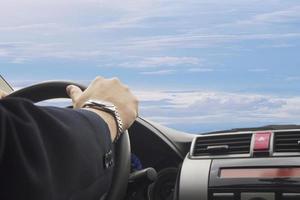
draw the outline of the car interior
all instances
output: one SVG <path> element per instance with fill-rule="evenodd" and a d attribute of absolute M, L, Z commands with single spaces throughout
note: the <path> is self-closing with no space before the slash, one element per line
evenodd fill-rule
<path fill-rule="evenodd" d="M 174 130 L 139 117 L 127 132 L 123 134 L 115 146 L 115 165 L 113 181 L 110 191 L 103 199 L 112 200 L 234 200 L 300 200 L 300 126 L 294 125 L 283 125 L 236 129 L 205 133 L 197 135 Z M 63 81 L 44 82 L 14 91 L 2 77 L 1 88 L 11 92 L 10 96 L 26 98 L 36 103 L 45 100 L 57 98 L 66 98 L 65 87 L 71 82 Z M 83 89 L 86 87 L 76 84 Z"/>

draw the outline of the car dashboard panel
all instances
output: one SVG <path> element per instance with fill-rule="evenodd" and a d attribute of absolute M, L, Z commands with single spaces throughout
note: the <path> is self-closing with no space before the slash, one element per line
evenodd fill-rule
<path fill-rule="evenodd" d="M 195 137 L 192 143 L 190 151 L 183 162 L 178 182 L 178 188 L 177 199 L 182 200 L 283 200 L 300 200 L 300 130 L 296 130 L 287 130 L 243 132 L 223 133 L 203 135 Z"/>
<path fill-rule="evenodd" d="M 186 144 L 177 144 L 168 137 L 163 134 L 157 127 L 142 119 L 138 119 L 131 127 L 129 131 L 130 133 L 130 137 L 132 157 L 132 170 L 131 177 L 135 174 L 144 171 L 155 171 L 155 178 L 152 180 L 149 179 L 148 175 L 144 176 L 142 180 L 133 179 L 129 181 L 129 186 L 127 192 L 126 200 L 158 200 L 173 199 L 173 193 L 178 172 L 178 166 L 183 162 L 184 156 L 182 152 L 186 154 L 188 150 L 185 151 Z"/>
<path fill-rule="evenodd" d="M 179 163 L 181 163 L 183 159 L 181 158 L 180 154 L 173 150 L 171 146 L 165 141 L 165 139 L 160 136 L 156 129 L 154 132 L 149 124 L 141 124 L 140 121 L 133 124 L 129 131 L 130 133 L 131 150 L 133 154 L 137 156 L 140 160 L 143 168 L 152 167 L 158 171 L 170 167 L 178 167 Z"/>

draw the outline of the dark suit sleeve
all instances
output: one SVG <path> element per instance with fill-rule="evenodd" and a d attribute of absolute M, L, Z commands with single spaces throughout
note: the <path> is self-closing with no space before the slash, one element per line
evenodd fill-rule
<path fill-rule="evenodd" d="M 107 152 L 111 150 L 112 146 L 108 126 L 100 117 L 92 112 L 84 110 L 75 110 L 63 108 L 47 107 L 39 107 L 24 99 L 12 98 L 8 98 L 0 101 L 0 199 L 11 200 L 9 199 L 52 200 L 72 199 L 97 200 L 109 189 L 112 175 L 112 168 L 105 168 L 104 163 L 104 158 Z"/>

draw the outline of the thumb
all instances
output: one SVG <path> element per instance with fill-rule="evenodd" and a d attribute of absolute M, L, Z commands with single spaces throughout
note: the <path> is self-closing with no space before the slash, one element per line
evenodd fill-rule
<path fill-rule="evenodd" d="M 66 89 L 67 93 L 72 100 L 73 104 L 73 107 L 76 108 L 77 108 L 79 103 L 78 101 L 83 92 L 82 91 L 80 88 L 74 85 L 68 85 Z"/>
<path fill-rule="evenodd" d="M 7 93 L 1 90 L 0 91 L 0 99 L 1 99 L 7 96 Z"/>

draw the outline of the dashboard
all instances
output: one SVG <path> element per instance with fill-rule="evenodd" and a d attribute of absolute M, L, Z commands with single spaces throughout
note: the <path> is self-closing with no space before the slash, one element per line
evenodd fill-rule
<path fill-rule="evenodd" d="M 300 129 L 294 130 L 273 130 L 251 131 L 202 135 L 195 137 L 191 145 L 190 151 L 183 162 L 178 183 L 178 188 L 177 199 L 182 200 L 191 200 L 300 200 Z"/>
<path fill-rule="evenodd" d="M 193 135 L 186 133 L 176 131 L 142 119 L 140 119 L 132 126 L 130 136 L 132 151 L 140 160 L 144 168 L 154 168 L 158 173 L 157 179 L 142 188 L 140 182 L 132 188 L 130 183 L 130 194 L 141 194 L 134 197 L 131 196 L 126 199 L 130 200 L 150 200 L 300 200 L 300 127 L 281 129 L 277 127 L 273 129 L 266 127 L 255 129 L 249 129 L 219 132 L 200 135 Z"/>

